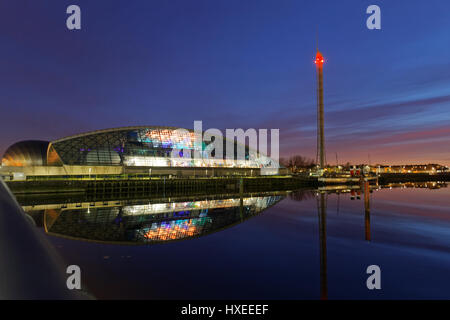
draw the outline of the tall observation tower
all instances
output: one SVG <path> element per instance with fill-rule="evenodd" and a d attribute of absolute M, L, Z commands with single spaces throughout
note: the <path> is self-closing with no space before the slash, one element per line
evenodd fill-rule
<path fill-rule="evenodd" d="M 323 68 L 324 58 L 320 51 L 317 51 L 316 58 L 314 62 L 316 64 L 317 76 L 317 151 L 316 160 L 320 167 L 320 170 L 324 168 L 326 164 L 325 154 L 324 135 L 324 113 L 323 90 Z"/>

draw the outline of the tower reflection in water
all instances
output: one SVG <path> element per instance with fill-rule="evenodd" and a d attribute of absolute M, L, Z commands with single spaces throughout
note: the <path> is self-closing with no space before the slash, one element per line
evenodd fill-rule
<path fill-rule="evenodd" d="M 327 259 L 326 236 L 326 217 L 327 195 L 324 193 L 320 193 L 317 198 L 319 229 L 320 254 L 320 285 L 321 299 L 328 299 L 327 276 Z"/>
<path fill-rule="evenodd" d="M 363 193 L 364 211 L 364 239 L 369 242 L 372 240 L 371 229 L 371 194 L 374 190 L 400 188 L 411 188 L 434 189 L 446 188 L 448 183 L 442 182 L 424 182 L 394 183 L 383 185 L 370 185 L 366 180 L 359 185 L 349 186 L 345 185 L 341 186 L 337 185 L 319 188 L 312 193 L 305 191 L 301 191 L 290 194 L 291 199 L 297 201 L 303 201 L 315 195 L 317 203 L 318 227 L 320 266 L 320 299 L 328 299 L 327 247 L 327 209 L 328 195 L 333 193 L 337 194 L 337 216 L 339 215 L 340 197 L 341 194 L 349 194 L 352 201 L 361 199 L 361 193 Z"/>
<path fill-rule="evenodd" d="M 78 240 L 93 241 L 120 244 L 148 244 L 187 239 L 202 236 L 231 226 L 259 214 L 285 197 L 284 192 L 272 195 L 261 195 L 233 198 L 205 199 L 192 201 L 148 202 L 138 201 L 134 203 L 117 201 L 35 205 L 31 207 L 24 206 L 24 210 L 34 218 L 37 225 L 41 225 L 47 234 Z"/>
<path fill-rule="evenodd" d="M 332 190 L 317 192 L 317 205 L 319 233 L 318 231 L 319 238 L 320 258 L 320 298 L 324 300 L 328 299 L 328 290 L 327 267 L 327 225 L 326 221 L 327 217 L 327 203 L 328 193 Z M 370 184 L 367 182 L 362 182 L 361 187 L 364 197 L 365 221 L 365 240 L 369 241 L 371 240 L 370 229 Z M 338 194 L 338 213 L 339 211 L 339 192 Z"/>

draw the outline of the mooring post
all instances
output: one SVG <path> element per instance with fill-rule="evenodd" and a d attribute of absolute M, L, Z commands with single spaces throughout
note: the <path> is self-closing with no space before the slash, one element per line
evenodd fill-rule
<path fill-rule="evenodd" d="M 243 220 L 243 193 L 244 189 L 243 186 L 244 182 L 243 181 L 243 176 L 242 178 L 241 176 L 239 185 L 240 203 L 240 215 L 241 223 Z"/>
<path fill-rule="evenodd" d="M 243 177 L 240 177 L 239 186 L 239 190 L 240 194 L 243 194 L 244 188 L 244 182 Z"/>
<path fill-rule="evenodd" d="M 365 216 L 365 240 L 367 241 L 371 241 L 370 228 L 370 186 L 369 181 L 365 181 L 364 184 L 364 196 Z"/>

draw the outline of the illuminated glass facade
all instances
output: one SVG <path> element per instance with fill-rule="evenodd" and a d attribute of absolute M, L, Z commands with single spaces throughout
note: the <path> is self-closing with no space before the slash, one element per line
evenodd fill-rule
<path fill-rule="evenodd" d="M 214 167 L 237 168 L 261 168 L 273 165 L 270 158 L 261 156 L 245 147 L 245 159 L 236 159 L 237 142 L 234 145 L 235 158 L 231 160 L 225 159 L 226 151 L 226 143 L 223 139 L 223 156 L 220 160 L 209 155 L 208 144 L 204 142 L 196 143 L 194 131 L 183 130 L 180 132 L 177 128 L 159 127 L 128 127 L 91 132 L 62 139 L 51 142 L 48 150 L 47 161 L 49 165 L 113 165 L 155 167 Z M 177 157 L 173 157 L 171 152 L 176 149 Z"/>

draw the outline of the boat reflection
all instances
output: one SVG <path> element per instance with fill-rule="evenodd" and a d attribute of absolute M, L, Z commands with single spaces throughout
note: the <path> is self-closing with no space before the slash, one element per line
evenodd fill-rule
<path fill-rule="evenodd" d="M 276 193 L 274 194 L 261 194 L 231 198 L 208 199 L 204 198 L 193 201 L 179 201 L 172 199 L 165 202 L 154 202 L 138 200 L 135 204 L 128 201 L 121 201 L 49 204 L 23 207 L 26 212 L 33 217 L 37 225 L 43 227 L 46 233 L 50 235 L 80 240 L 117 244 L 147 244 L 189 239 L 212 233 L 234 225 L 259 214 L 284 198 L 286 193 Z"/>

